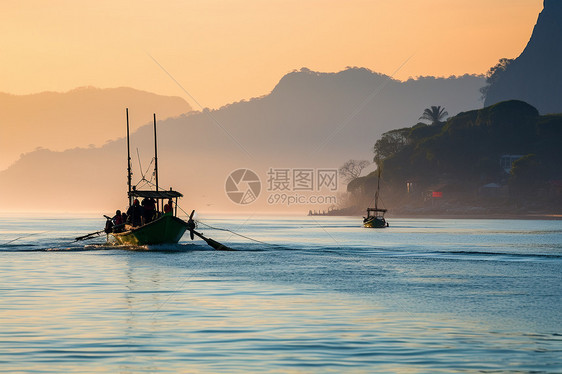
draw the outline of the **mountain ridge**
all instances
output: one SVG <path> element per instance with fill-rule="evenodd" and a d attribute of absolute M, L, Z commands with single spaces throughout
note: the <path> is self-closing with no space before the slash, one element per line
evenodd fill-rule
<path fill-rule="evenodd" d="M 62 151 L 70 148 L 102 145 L 109 140 L 122 136 L 122 121 L 125 107 L 130 107 L 139 117 L 132 117 L 131 128 L 136 129 L 151 120 L 153 110 L 163 117 L 176 116 L 191 110 L 189 104 L 182 98 L 175 96 L 164 96 L 127 87 L 109 88 L 99 88 L 86 86 L 63 92 L 46 91 L 27 95 L 16 95 L 0 92 L 0 108 L 2 115 L 0 126 L 0 170 L 16 161 L 20 154 L 30 152 L 39 147 Z"/>
<path fill-rule="evenodd" d="M 271 209 L 263 199 L 249 207 L 235 206 L 224 193 L 224 182 L 231 171 L 240 168 L 250 168 L 260 175 L 265 189 L 268 168 L 275 167 L 337 168 L 349 158 L 370 158 L 373 144 L 381 133 L 417 119 L 426 107 L 437 104 L 445 106 L 451 114 L 481 106 L 478 89 L 485 83 L 482 77 L 471 76 L 414 80 L 403 82 L 393 80 L 367 69 L 349 69 L 336 73 L 322 73 L 318 76 L 307 69 L 296 72 L 281 80 L 268 95 L 227 105 L 219 109 L 185 113 L 158 121 L 160 180 L 162 185 L 172 186 L 185 194 L 188 205 L 197 209 Z M 124 113 L 122 109 L 116 114 L 120 138 L 94 148 L 78 148 L 57 152 L 49 151 L 31 152 L 0 174 L 0 206 L 19 208 L 23 205 L 33 207 L 80 209 L 87 210 L 114 207 L 125 208 L 115 203 L 123 200 L 125 188 L 125 170 Z M 135 149 L 139 149 L 140 163 L 146 169 L 150 163 L 154 143 L 151 116 L 130 136 L 135 179 L 140 177 Z M 35 193 L 37 183 L 49 188 L 41 188 L 41 197 Z M 139 118 L 137 111 L 130 110 L 132 118 Z M 62 190 L 66 191 L 62 201 L 58 195 Z M 86 202 L 82 199 L 83 194 L 90 197 Z"/>

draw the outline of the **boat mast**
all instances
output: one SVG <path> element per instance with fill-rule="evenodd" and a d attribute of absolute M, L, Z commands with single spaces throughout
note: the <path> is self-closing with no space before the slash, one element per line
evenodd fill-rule
<path fill-rule="evenodd" d="M 127 164 L 127 174 L 128 190 L 128 194 L 129 206 L 131 206 L 131 198 L 132 200 L 131 193 L 132 188 L 131 181 L 131 162 L 130 151 L 129 130 L 129 117 L 128 108 L 126 108 L 127 133 L 127 153 L 128 159 Z"/>
<path fill-rule="evenodd" d="M 375 210 L 379 209 L 378 208 L 379 188 L 380 190 L 380 177 L 381 173 L 380 166 L 377 167 L 378 171 L 377 188 L 375 195 Z"/>
<path fill-rule="evenodd" d="M 156 116 L 154 112 L 153 116 L 154 120 L 154 139 L 155 145 L 154 143 L 155 149 L 155 176 L 156 190 L 157 192 L 159 188 L 158 179 L 158 166 L 157 147 L 157 142 L 156 123 Z"/>

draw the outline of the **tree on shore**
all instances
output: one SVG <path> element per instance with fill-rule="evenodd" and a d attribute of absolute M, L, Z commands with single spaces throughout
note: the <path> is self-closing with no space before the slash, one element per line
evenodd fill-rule
<path fill-rule="evenodd" d="M 498 81 L 508 68 L 510 64 L 515 60 L 513 59 L 501 58 L 498 63 L 494 66 L 490 68 L 486 74 L 486 86 L 482 87 L 480 91 L 482 95 L 482 100 L 485 101 L 490 88 L 492 86 Z"/>
<path fill-rule="evenodd" d="M 509 185 L 513 194 L 518 198 L 524 200 L 536 197 L 541 186 L 544 186 L 548 179 L 547 175 L 547 171 L 540 159 L 536 154 L 528 154 L 513 163 Z"/>
<path fill-rule="evenodd" d="M 423 120 L 431 121 L 430 122 L 432 125 L 437 124 L 441 122 L 448 116 L 448 112 L 443 108 L 440 106 L 431 106 L 431 108 L 426 108 L 423 113 L 421 117 L 418 119 Z"/>
<path fill-rule="evenodd" d="M 383 160 L 396 154 L 402 150 L 406 146 L 408 142 L 408 135 L 410 131 L 410 128 L 404 128 L 400 129 L 392 130 L 382 134 L 381 138 L 375 142 L 374 149 L 373 149 L 375 156 L 374 161 L 378 163 Z"/>
<path fill-rule="evenodd" d="M 344 165 L 340 167 L 338 171 L 340 176 L 345 179 L 348 183 L 356 178 L 360 177 L 362 170 L 367 167 L 370 163 L 366 160 L 348 160 Z"/>

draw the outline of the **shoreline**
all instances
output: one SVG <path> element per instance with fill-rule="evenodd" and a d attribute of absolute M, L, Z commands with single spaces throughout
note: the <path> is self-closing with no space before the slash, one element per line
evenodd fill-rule
<path fill-rule="evenodd" d="M 490 219 L 513 220 L 562 220 L 562 214 L 430 214 L 426 215 L 416 214 L 406 214 L 402 215 L 390 216 L 387 218 L 417 218 L 440 219 Z"/>
<path fill-rule="evenodd" d="M 515 214 L 504 213 L 492 214 L 422 214 L 404 213 L 406 214 L 386 215 L 387 219 L 433 219 L 469 219 L 512 220 L 562 220 L 562 214 L 546 213 L 537 213 Z M 346 214 L 339 215 L 333 214 L 331 215 L 312 215 L 315 217 L 353 217 L 362 218 L 362 215 L 344 215 Z"/>

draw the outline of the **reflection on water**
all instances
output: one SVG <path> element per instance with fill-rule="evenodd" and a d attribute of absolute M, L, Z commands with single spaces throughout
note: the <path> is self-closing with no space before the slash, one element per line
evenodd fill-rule
<path fill-rule="evenodd" d="M 0 236 L 0 370 L 7 372 L 249 372 L 506 372 L 562 372 L 562 318 L 561 314 L 562 226 L 561 221 L 501 221 L 393 220 L 393 227 L 383 230 L 361 230 L 352 218 L 260 218 L 250 220 L 239 231 L 256 239 L 280 245 L 276 247 L 251 242 L 224 232 L 206 229 L 208 235 L 239 250 L 231 253 L 212 251 L 201 242 L 182 241 L 179 245 L 127 250 L 102 245 L 101 240 L 85 247 L 68 240 L 84 232 L 95 231 L 97 222 L 85 219 L 66 222 L 62 231 L 51 221 L 13 222 L 1 219 Z M 232 220 L 208 219 L 212 226 L 227 227 Z M 16 237 L 46 231 L 5 245 Z"/>

